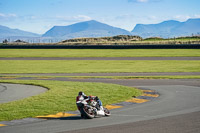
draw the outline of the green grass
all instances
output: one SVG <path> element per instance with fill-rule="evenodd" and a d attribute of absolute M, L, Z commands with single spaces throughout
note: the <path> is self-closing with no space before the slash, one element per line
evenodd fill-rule
<path fill-rule="evenodd" d="M 125 61 L 127 60 L 120 61 L 114 60 L 116 61 L 107 61 L 101 60 L 97 61 L 91 60 L 75 60 L 71 61 L 65 60 L 15 60 L 0 60 L 0 73 L 105 73 L 112 72 L 110 73 L 119 72 L 200 72 L 200 61 L 176 61 L 172 60 L 162 61 L 156 60 L 158 61 Z"/>
<path fill-rule="evenodd" d="M 39 79 L 46 79 L 61 78 L 61 77 L 65 78 L 82 79 L 93 79 L 97 78 L 110 79 L 200 79 L 200 75 L 166 75 L 152 76 L 154 75 L 150 76 L 40 76 L 36 75 L 32 74 L 34 75 L 28 75 L 30 76 L 24 75 L 15 75 L 9 76 L 11 75 L 6 75 L 0 76 L 0 78 L 5 79 L 13 79 L 29 77 Z"/>
<path fill-rule="evenodd" d="M 200 79 L 200 75 L 180 75 L 182 76 L 178 75 L 175 75 L 171 76 L 113 76 L 99 77 L 101 76 L 93 77 L 84 77 L 87 78 L 99 78 L 114 79 Z M 77 78 L 81 78 L 79 77 L 74 77 Z M 82 78 L 84 78 L 83 76 Z"/>
<path fill-rule="evenodd" d="M 200 57 L 200 50 L 198 49 L 114 49 L 89 49 L 0 49 L 0 57 Z"/>
<path fill-rule="evenodd" d="M 34 80 L 30 81 L 16 80 L 0 80 L 0 82 L 7 82 L 29 84 L 44 86 L 51 89 L 50 90 L 39 95 L 8 103 L 0 104 L 0 121 L 18 119 L 43 115 L 53 114 L 59 112 L 76 110 L 75 99 L 78 91 L 82 90 L 88 95 L 98 95 L 106 106 L 106 104 L 116 103 L 127 100 L 133 96 L 137 96 L 142 93 L 136 89 L 128 87 L 110 84 L 96 83 L 67 82 L 59 81 L 39 81 Z M 101 60 L 97 61 L 81 60 L 70 60 L 72 61 L 63 60 L 0 60 L 0 73 L 71 73 L 79 73 L 124 72 L 200 72 L 200 61 L 150 61 L 112 61 L 107 61 Z M 0 49 L 0 57 L 200 57 L 200 50 L 196 49 L 136 49 L 114 50 L 110 49 L 104 50 L 98 49 L 100 50 L 84 49 L 85 50 L 71 49 Z M 85 76 L 79 77 L 74 76 L 71 78 L 102 78 L 125 79 L 163 79 L 168 78 L 172 79 L 191 78 L 200 78 L 198 75 L 187 75 L 183 76 L 108 76 L 104 77 L 100 76 Z M 53 76 L 44 76 L 48 78 Z"/>
<path fill-rule="evenodd" d="M 55 76 L 56 77 L 64 77 L 78 79 L 89 79 L 93 78 L 93 79 L 97 78 L 110 79 L 200 79 L 200 75 L 171 75 L 173 76 L 169 75 L 171 76 L 166 75 L 168 76 L 164 76 L 160 75 L 162 76 Z M 44 76 L 45 77 L 37 77 L 40 78 L 54 78 L 54 76 Z"/>
<path fill-rule="evenodd" d="M 134 88 L 117 85 L 112 84 L 94 83 L 69 82 L 57 81 L 38 81 L 32 80 L 34 81 L 12 80 L 0 80 L 0 82 L 3 82 L 20 83 L 38 85 L 50 88 L 50 90 L 46 92 L 39 95 L 16 101 L 8 103 L 0 104 L 0 121 L 4 121 L 25 118 L 30 117 L 34 117 L 40 115 L 44 115 L 53 114 L 58 112 L 69 111 L 77 110 L 75 102 L 76 97 L 79 91 L 83 91 L 88 95 L 97 95 L 102 101 L 104 105 L 121 102 L 131 98 L 133 96 L 138 96 L 142 94 L 143 93 L 139 90 Z"/>

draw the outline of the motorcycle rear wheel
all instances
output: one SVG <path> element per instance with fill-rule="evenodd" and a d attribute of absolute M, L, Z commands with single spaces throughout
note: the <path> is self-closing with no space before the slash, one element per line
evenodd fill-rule
<path fill-rule="evenodd" d="M 80 110 L 82 115 L 86 117 L 85 118 L 89 119 L 93 119 L 95 116 L 94 112 L 90 109 L 86 107 L 82 107 L 84 108 L 80 108 L 82 109 Z"/>

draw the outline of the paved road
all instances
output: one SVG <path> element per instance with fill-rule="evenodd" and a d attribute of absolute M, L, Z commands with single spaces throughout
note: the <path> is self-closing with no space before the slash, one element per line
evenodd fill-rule
<path fill-rule="evenodd" d="M 197 113 L 192 113 L 181 115 L 174 116 L 156 119 L 143 121 L 139 122 L 135 122 L 122 124 L 107 126 L 92 128 L 78 130 L 63 132 L 61 133 L 90 133 L 88 132 L 97 133 L 103 133 L 107 132 L 112 133 L 187 133 L 198 133 L 200 132 L 199 128 L 200 122 L 199 124 L 200 116 L 200 112 L 195 112 Z M 184 122 L 187 121 L 187 123 Z"/>
<path fill-rule="evenodd" d="M 82 120 L 79 116 L 71 117 L 63 119 L 49 120 L 19 125 L 5 127 L 1 127 L 0 130 L 1 133 L 23 133 L 27 132 L 32 133 L 51 133 L 72 131 L 77 133 L 82 132 L 93 131 L 94 133 L 103 132 L 115 132 L 119 133 L 130 132 L 148 132 L 152 133 L 159 132 L 180 132 L 184 133 L 191 132 L 200 132 L 200 121 L 199 117 L 200 105 L 200 79 L 192 80 L 193 79 L 187 80 L 119 80 L 91 79 L 78 79 L 80 80 L 65 78 L 59 78 L 56 80 L 70 81 L 99 82 L 114 83 L 129 86 L 131 87 L 136 86 L 143 89 L 152 89 L 160 93 L 160 97 L 147 103 L 130 105 L 123 108 L 119 109 L 112 110 L 112 116 L 108 118 L 101 118 L 90 120 Z"/>
<path fill-rule="evenodd" d="M 13 84 L 0 83 L 0 103 L 4 103 L 17 100 L 32 96 L 37 95 L 46 91 L 48 90 L 42 87 L 30 85 Z"/>
<path fill-rule="evenodd" d="M 0 57 L 0 60 L 200 60 L 200 57 L 10 57 L 8 58 Z"/>

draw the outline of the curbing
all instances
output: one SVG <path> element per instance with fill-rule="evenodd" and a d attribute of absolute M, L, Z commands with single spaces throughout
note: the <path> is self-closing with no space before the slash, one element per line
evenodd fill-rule
<path fill-rule="evenodd" d="M 0 128 L 2 126 L 6 126 L 8 125 L 2 124 L 0 124 Z"/>

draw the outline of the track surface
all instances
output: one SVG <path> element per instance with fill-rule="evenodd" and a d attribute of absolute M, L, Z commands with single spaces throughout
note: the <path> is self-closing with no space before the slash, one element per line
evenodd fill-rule
<path fill-rule="evenodd" d="M 48 90 L 42 87 L 30 85 L 26 85 L 14 84 L 10 84 L 0 83 L 0 103 L 4 103 L 17 100 L 32 96 L 37 95 L 46 91 Z"/>
<path fill-rule="evenodd" d="M 180 132 L 184 133 L 189 132 L 200 132 L 200 126 L 198 126 L 200 122 L 199 116 L 200 106 L 200 80 L 160 80 L 122 80 L 88 79 L 86 80 L 82 79 L 78 80 L 76 79 L 58 78 L 53 80 L 73 81 L 92 82 L 99 82 L 114 83 L 129 86 L 137 86 L 143 89 L 151 89 L 155 90 L 160 93 L 160 97 L 155 100 L 146 103 L 140 104 L 135 104 L 119 109 L 112 110 L 112 116 L 108 118 L 99 118 L 91 120 L 86 120 L 80 119 L 80 116 L 78 116 L 60 119 L 43 121 L 19 125 L 5 127 L 1 127 L 0 130 L 1 133 L 23 133 L 27 132 L 32 133 L 50 133 L 63 132 L 77 130 L 73 132 L 83 132 L 92 131 L 96 133 L 104 131 L 105 132 L 119 132 L 117 133 L 126 132 L 145 132 L 145 131 L 152 132 Z M 192 121 L 195 124 L 191 124 Z"/>
<path fill-rule="evenodd" d="M 107 132 L 112 133 L 155 133 L 182 133 L 186 132 L 191 133 L 199 133 L 199 127 L 200 123 L 199 122 L 200 116 L 200 112 L 195 112 L 197 113 L 193 113 L 187 114 L 174 116 L 163 118 L 151 120 L 149 120 L 138 122 L 128 123 L 124 124 L 120 124 L 112 126 L 106 126 L 94 128 L 85 129 L 72 131 L 62 132 L 63 133 L 90 133 L 88 132 L 97 133 Z M 188 123 L 187 124 L 183 121 L 188 121 Z"/>

